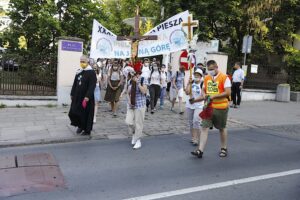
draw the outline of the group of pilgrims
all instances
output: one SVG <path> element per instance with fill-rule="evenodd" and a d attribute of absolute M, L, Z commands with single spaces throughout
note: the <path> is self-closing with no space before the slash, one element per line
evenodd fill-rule
<path fill-rule="evenodd" d="M 93 124 L 97 121 L 96 117 L 99 105 L 102 101 L 110 103 L 112 117 L 118 117 L 118 108 L 122 99 L 126 100 L 127 109 L 125 122 L 128 126 L 129 133 L 132 137 L 131 144 L 134 150 L 142 147 L 143 128 L 145 121 L 145 113 L 149 112 L 154 115 L 161 110 L 165 109 L 165 100 L 169 100 L 171 105 L 169 113 L 178 113 L 182 115 L 186 112 L 189 124 L 192 145 L 197 146 L 196 150 L 190 153 L 196 157 L 201 158 L 203 153 L 207 138 L 208 129 L 214 126 L 221 131 L 221 150 L 219 155 L 223 157 L 227 156 L 227 136 L 226 125 L 228 108 L 223 109 L 225 113 L 216 113 L 220 116 L 213 116 L 204 128 L 200 113 L 208 105 L 214 109 L 212 95 L 207 95 L 205 88 L 211 79 L 214 83 L 216 76 L 224 78 L 224 74 L 218 71 L 217 63 L 213 60 L 208 62 L 207 69 L 201 63 L 197 64 L 193 69 L 193 73 L 186 85 L 185 80 L 186 69 L 184 65 L 179 66 L 179 70 L 173 70 L 171 64 L 165 65 L 155 58 L 152 59 L 146 58 L 133 64 L 129 59 L 97 59 L 96 61 L 84 55 L 80 59 L 80 68 L 76 73 L 71 91 L 71 105 L 69 113 L 69 117 L 73 126 L 77 127 L 76 133 L 82 135 L 90 135 L 93 128 Z M 223 94 L 225 90 L 218 87 L 225 84 L 221 83 L 217 85 L 217 90 L 221 89 L 218 95 L 221 102 L 228 98 Z M 187 96 L 184 109 L 183 98 Z M 212 118 L 221 116 L 222 119 L 218 120 Z M 176 102 L 178 102 L 178 108 L 175 109 Z M 227 82 L 226 89 L 230 87 Z M 211 102 L 207 102 L 209 96 Z M 105 92 L 104 97 L 100 96 Z M 225 79 L 221 81 L 227 81 L 226 76 Z"/>

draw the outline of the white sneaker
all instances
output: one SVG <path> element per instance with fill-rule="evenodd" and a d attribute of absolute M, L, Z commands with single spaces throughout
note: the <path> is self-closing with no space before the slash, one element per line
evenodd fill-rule
<path fill-rule="evenodd" d="M 96 123 L 96 116 L 93 120 L 93 123 Z"/>
<path fill-rule="evenodd" d="M 139 140 L 141 139 L 137 140 L 136 144 L 134 145 L 133 149 L 137 149 L 141 148 L 141 140 Z"/>
<path fill-rule="evenodd" d="M 134 146 L 136 144 L 137 140 L 136 141 L 134 134 L 132 137 L 131 144 Z"/>

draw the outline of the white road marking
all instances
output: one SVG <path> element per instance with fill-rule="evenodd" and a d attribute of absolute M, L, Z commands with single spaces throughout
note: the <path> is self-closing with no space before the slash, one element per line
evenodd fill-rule
<path fill-rule="evenodd" d="M 233 180 L 217 183 L 206 185 L 176 190 L 172 191 L 153 194 L 137 197 L 126 199 L 123 200 L 152 200 L 170 197 L 180 195 L 192 193 L 209 190 L 226 187 L 236 185 L 248 183 L 265 180 L 291 175 L 300 174 L 300 169 L 296 169 L 294 170 L 286 171 L 277 173 L 273 173 L 264 175 L 257 176 Z"/>

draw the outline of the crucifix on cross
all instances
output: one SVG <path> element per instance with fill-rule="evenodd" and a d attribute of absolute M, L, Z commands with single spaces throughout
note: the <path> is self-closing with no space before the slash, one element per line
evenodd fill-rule
<path fill-rule="evenodd" d="M 134 34 L 133 36 L 117 36 L 117 40 L 121 41 L 122 40 L 132 41 L 131 42 L 132 55 L 131 56 L 133 59 L 136 58 L 136 57 L 138 53 L 138 45 L 139 41 L 146 40 L 157 40 L 157 36 L 153 35 L 148 36 L 144 36 L 140 35 L 140 22 L 139 7 L 137 6 L 135 19 Z"/>

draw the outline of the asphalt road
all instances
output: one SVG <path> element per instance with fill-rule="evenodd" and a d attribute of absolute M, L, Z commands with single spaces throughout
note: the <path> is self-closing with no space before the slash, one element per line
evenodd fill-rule
<path fill-rule="evenodd" d="M 34 193 L 4 198 L 11 200 L 29 200 L 33 199 L 46 200 L 54 199 L 75 200 L 86 200 L 97 199 L 110 200 L 125 199 L 160 193 L 179 191 L 187 188 L 202 187 L 203 191 L 195 190 L 185 194 L 167 197 L 162 199 L 179 200 L 184 199 L 225 199 L 236 200 L 240 199 L 271 200 L 283 199 L 294 200 L 300 200 L 300 141 L 276 134 L 270 130 L 256 129 L 230 130 L 229 147 L 229 158 L 218 158 L 219 144 L 219 135 L 215 132 L 209 135 L 208 144 L 203 159 L 194 158 L 190 154 L 194 147 L 189 144 L 187 135 L 169 135 L 144 138 L 143 143 L 143 148 L 136 151 L 132 150 L 129 139 L 90 141 L 75 143 L 7 148 L 0 149 L 0 155 L 10 155 L 37 152 L 43 152 L 52 153 L 58 161 L 67 183 L 68 188 L 45 193 Z M 275 176 L 261 181 L 259 176 L 284 172 L 297 169 L 299 172 L 289 175 Z M 219 183 L 227 183 L 232 180 L 243 180 L 250 177 L 257 177 L 246 183 L 233 182 L 218 188 L 210 188 L 210 186 Z"/>

